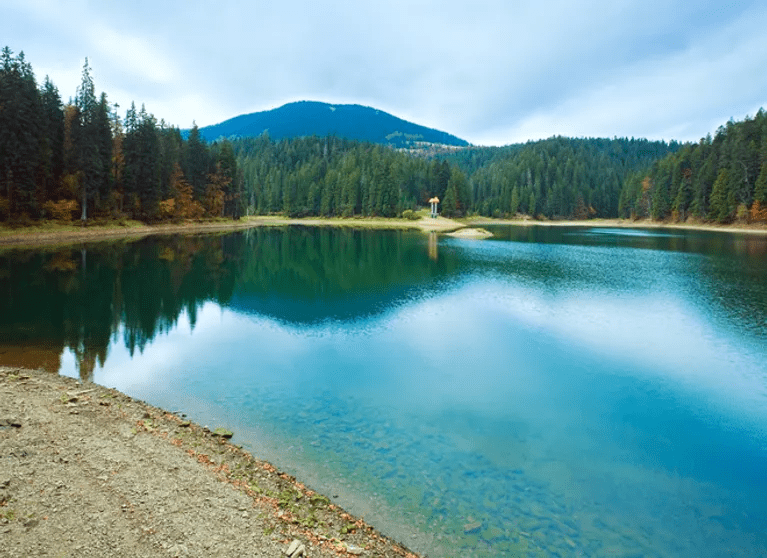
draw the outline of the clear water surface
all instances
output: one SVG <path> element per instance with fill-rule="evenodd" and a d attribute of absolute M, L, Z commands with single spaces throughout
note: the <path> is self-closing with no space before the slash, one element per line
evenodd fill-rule
<path fill-rule="evenodd" d="M 767 556 L 767 237 L 675 230 L 532 227 L 496 227 L 494 239 L 479 241 L 429 237 L 413 232 L 291 227 L 213 236 L 151 238 L 129 243 L 103 243 L 73 248 L 0 252 L 0 363 L 38 364 L 107 385 L 171 410 L 183 410 L 198 422 L 235 429 L 237 440 L 414 549 L 430 556 L 571 556 L 680 557 Z"/>

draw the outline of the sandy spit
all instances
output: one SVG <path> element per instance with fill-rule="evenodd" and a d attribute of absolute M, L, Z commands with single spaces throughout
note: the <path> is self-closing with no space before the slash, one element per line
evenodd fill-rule
<path fill-rule="evenodd" d="M 298 540 L 310 558 L 345 556 L 416 558 L 414 554 L 289 476 L 227 441 L 225 437 L 168 412 L 133 399 L 117 391 L 92 384 L 85 384 L 49 372 L 0 367 L 0 555 L 11 558 L 36 556 L 81 557 L 123 556 L 150 557 L 245 556 L 259 558 L 284 556 L 291 542 Z"/>

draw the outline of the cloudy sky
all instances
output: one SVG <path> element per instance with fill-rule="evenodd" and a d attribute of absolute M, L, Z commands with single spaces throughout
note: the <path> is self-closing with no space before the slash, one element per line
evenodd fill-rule
<path fill-rule="evenodd" d="M 326 1 L 146 0 L 3 0 L 0 9 L 0 45 L 24 52 L 39 81 L 49 74 L 65 101 L 75 94 L 86 55 L 99 92 L 104 90 L 123 113 L 133 99 L 154 115 L 180 127 L 214 124 L 236 115 L 279 107 L 286 102 L 305 99 L 372 106 L 417 123 L 447 131 L 478 145 L 499 145 L 559 135 L 576 136 L 628 136 L 695 141 L 731 118 L 739 120 L 767 105 L 767 3 L 762 0 L 735 2 L 700 0 L 448 0 Z"/>

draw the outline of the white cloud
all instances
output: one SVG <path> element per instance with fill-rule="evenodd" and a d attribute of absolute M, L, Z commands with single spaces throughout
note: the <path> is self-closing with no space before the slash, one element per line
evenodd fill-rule
<path fill-rule="evenodd" d="M 607 0 L 530 2 L 421 0 L 368 3 L 333 0 L 323 3 L 290 0 L 279 3 L 216 3 L 205 0 L 181 2 L 58 2 L 35 0 L 9 3 L 0 22 L 0 33 L 15 51 L 25 50 L 39 77 L 49 73 L 65 99 L 74 94 L 85 56 L 89 57 L 98 89 L 123 106 L 134 100 L 162 119 L 183 126 L 212 124 L 243 113 L 279 106 L 283 101 L 305 99 L 366 104 L 422 124 L 442 129 L 477 143 L 506 143 L 553 135 L 625 135 L 696 139 L 732 116 L 737 119 L 767 103 L 765 83 L 767 10 L 761 2 L 724 4 L 711 0 L 688 4 L 679 0 Z"/>

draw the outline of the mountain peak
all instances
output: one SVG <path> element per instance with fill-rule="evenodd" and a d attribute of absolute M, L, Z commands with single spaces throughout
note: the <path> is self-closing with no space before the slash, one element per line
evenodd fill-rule
<path fill-rule="evenodd" d="M 288 103 L 274 109 L 237 116 L 215 125 L 199 128 L 201 136 L 210 142 L 220 138 L 256 137 L 266 132 L 275 140 L 294 137 L 332 135 L 354 140 L 367 141 L 395 147 L 410 147 L 422 143 L 441 144 L 455 146 L 469 146 L 468 142 L 450 134 L 406 121 L 376 108 L 353 104 L 333 104 L 308 100 Z"/>

